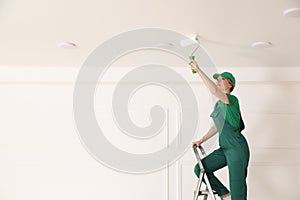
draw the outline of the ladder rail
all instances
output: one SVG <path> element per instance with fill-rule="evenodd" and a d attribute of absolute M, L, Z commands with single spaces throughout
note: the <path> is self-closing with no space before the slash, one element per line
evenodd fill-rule
<path fill-rule="evenodd" d="M 201 146 L 194 145 L 193 147 L 194 153 L 198 162 L 200 169 L 200 173 L 199 178 L 194 195 L 194 200 L 196 200 L 198 199 L 198 195 L 201 187 L 201 184 L 204 178 L 206 184 L 206 188 L 207 188 L 209 193 L 214 200 L 216 200 L 216 198 L 214 194 L 210 184 L 206 173 L 203 165 L 201 161 L 201 157 L 200 156 L 199 151 L 200 150 L 203 158 L 204 156 L 205 158 L 206 154 L 203 147 Z M 207 196 L 204 198 L 207 199 Z M 199 148 L 199 150 L 197 149 Z"/>

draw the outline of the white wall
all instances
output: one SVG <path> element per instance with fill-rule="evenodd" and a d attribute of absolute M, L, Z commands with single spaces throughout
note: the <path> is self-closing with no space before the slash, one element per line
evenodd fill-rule
<path fill-rule="evenodd" d="M 120 173 L 105 167 L 94 160 L 81 144 L 73 122 L 72 99 L 75 79 L 79 68 L 49 67 L 45 68 L 25 67 L 0 67 L 0 118 L 1 122 L 0 157 L 0 199 L 6 200 L 27 199 L 35 200 L 42 199 L 79 199 L 106 199 L 115 200 L 124 199 L 137 200 L 141 199 L 180 200 L 191 199 L 196 185 L 196 179 L 192 172 L 195 161 L 192 151 L 188 151 L 183 158 L 166 170 L 144 175 L 132 175 Z M 246 125 L 246 129 L 243 133 L 249 141 L 251 152 L 248 183 L 250 200 L 288 199 L 293 200 L 299 199 L 300 191 L 300 141 L 298 126 L 300 119 L 299 93 L 300 89 L 299 68 L 248 67 L 228 69 L 236 75 L 238 85 L 234 94 L 239 97 L 244 118 Z M 198 98 L 200 111 L 200 122 L 197 137 L 201 136 L 208 128 L 210 124 L 209 114 L 212 108 L 211 98 L 203 84 L 187 70 L 176 68 L 185 77 L 189 80 Z M 97 113 L 98 119 L 107 122 L 104 130 L 116 134 L 109 139 L 119 142 L 121 146 L 129 151 L 139 151 L 145 143 L 126 138 L 122 135 L 117 136 L 118 131 L 111 119 L 109 111 Z M 100 88 L 108 93 L 112 92 L 113 87 L 124 70 L 120 68 L 106 78 Z M 156 145 L 156 148 L 163 148 L 167 143 L 164 131 L 158 137 L 146 142 L 148 146 Z M 133 119 L 140 123 L 149 123 L 144 111 L 132 108 Z M 172 130 L 176 129 L 176 116 L 170 116 L 170 138 L 175 137 Z M 223 169 L 217 173 L 227 186 L 227 170 Z M 168 93 L 161 91 L 167 98 L 159 99 L 166 106 L 172 99 Z M 108 99 L 101 102 L 101 97 L 96 108 L 107 108 Z M 175 108 L 176 104 L 172 104 L 171 109 Z M 142 105 L 137 100 L 136 105 Z"/>

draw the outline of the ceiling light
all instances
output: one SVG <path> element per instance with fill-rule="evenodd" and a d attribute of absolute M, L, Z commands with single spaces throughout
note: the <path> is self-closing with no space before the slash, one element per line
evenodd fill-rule
<path fill-rule="evenodd" d="M 272 46 L 273 44 L 270 42 L 262 41 L 257 42 L 252 43 L 252 45 L 250 46 L 257 48 L 267 48 Z"/>
<path fill-rule="evenodd" d="M 61 42 L 57 44 L 58 46 L 58 47 L 66 49 L 73 49 L 77 47 L 78 46 L 74 43 L 70 42 Z"/>
<path fill-rule="evenodd" d="M 300 17 L 300 8 L 288 8 L 290 9 L 286 9 L 283 13 L 284 16 L 289 17 Z"/>

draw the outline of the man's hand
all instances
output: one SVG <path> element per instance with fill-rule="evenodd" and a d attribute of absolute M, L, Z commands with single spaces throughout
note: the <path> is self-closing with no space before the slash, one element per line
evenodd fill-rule
<path fill-rule="evenodd" d="M 193 148 L 195 144 L 197 147 L 201 145 L 203 142 L 201 139 L 198 141 L 192 142 L 192 146 Z"/>
<path fill-rule="evenodd" d="M 196 61 L 194 60 L 189 63 L 189 64 L 192 70 L 195 70 L 197 73 L 199 71 L 199 67 Z"/>

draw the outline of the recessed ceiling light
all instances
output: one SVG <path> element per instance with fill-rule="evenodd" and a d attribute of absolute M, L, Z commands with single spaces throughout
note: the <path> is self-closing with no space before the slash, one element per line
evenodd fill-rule
<path fill-rule="evenodd" d="M 78 46 L 74 43 L 70 42 L 60 42 L 57 44 L 60 48 L 69 49 L 73 49 L 77 47 Z"/>
<path fill-rule="evenodd" d="M 300 17 L 300 8 L 288 8 L 290 9 L 286 9 L 283 13 L 284 16 L 289 17 Z"/>
<path fill-rule="evenodd" d="M 252 45 L 250 46 L 257 48 L 267 48 L 272 46 L 273 44 L 270 42 L 264 41 L 261 41 L 257 42 L 252 43 Z"/>

